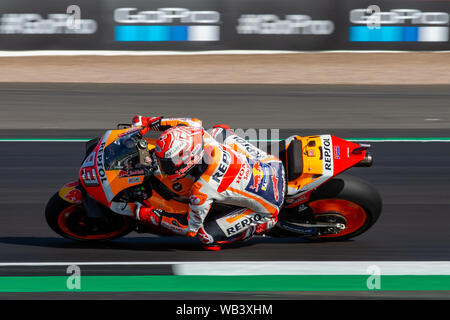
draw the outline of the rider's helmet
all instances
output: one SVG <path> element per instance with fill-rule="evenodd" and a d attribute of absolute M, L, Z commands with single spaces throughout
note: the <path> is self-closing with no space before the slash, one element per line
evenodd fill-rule
<path fill-rule="evenodd" d="M 169 129 L 162 133 L 156 142 L 155 151 L 161 171 L 165 174 L 169 180 L 174 181 L 182 178 L 197 164 L 201 162 L 204 151 L 203 150 L 203 128 L 182 126 L 178 126 Z"/>

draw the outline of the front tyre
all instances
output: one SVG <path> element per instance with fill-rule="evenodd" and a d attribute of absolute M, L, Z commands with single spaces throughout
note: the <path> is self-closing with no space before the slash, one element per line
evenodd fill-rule
<path fill-rule="evenodd" d="M 105 212 L 105 218 L 92 218 L 88 216 L 82 204 L 75 204 L 68 202 L 62 199 L 57 192 L 48 202 L 45 211 L 46 220 L 51 229 L 60 235 L 68 239 L 86 242 L 92 242 L 116 239 L 124 236 L 134 230 L 133 221 L 128 217 L 109 212 Z"/>

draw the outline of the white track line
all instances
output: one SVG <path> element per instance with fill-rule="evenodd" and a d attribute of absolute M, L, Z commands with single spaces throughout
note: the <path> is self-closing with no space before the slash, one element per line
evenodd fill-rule
<path fill-rule="evenodd" d="M 174 273 L 181 275 L 360 275 L 377 273 L 383 275 L 450 275 L 450 262 L 446 261 L 439 262 L 433 261 L 426 262 L 404 261 L 319 261 L 306 261 L 304 262 L 266 262 L 262 263 L 248 262 L 230 262 L 226 263 L 218 262 L 192 263 L 178 264 L 173 266 Z"/>
<path fill-rule="evenodd" d="M 175 274 L 182 275 L 357 275 L 374 274 L 389 275 L 450 275 L 450 261 L 219 261 L 201 262 L 197 261 L 157 262 L 131 262 L 12 262 L 0 263 L 0 267 L 33 267 L 66 266 L 72 265 L 83 266 L 141 266 L 164 265 L 171 265 Z"/>
<path fill-rule="evenodd" d="M 184 262 L 136 262 L 128 261 L 126 262 L 6 262 L 0 263 L 0 267 L 5 267 L 32 266 L 40 267 L 55 266 L 67 266 L 71 265 L 86 266 L 98 266 L 96 265 L 102 266 L 127 265 L 131 266 L 140 265 L 171 265 L 180 263 Z"/>
<path fill-rule="evenodd" d="M 260 54 L 264 55 L 283 54 L 298 54 L 335 53 L 407 53 L 417 53 L 417 51 L 363 50 L 356 51 L 350 50 L 309 51 L 272 50 L 222 50 L 200 51 L 152 51 L 110 50 L 30 50 L 28 51 L 0 51 L 0 57 L 28 57 L 51 56 L 151 56 L 174 55 L 243 55 Z M 449 53 L 450 51 L 428 51 L 428 53 Z"/>

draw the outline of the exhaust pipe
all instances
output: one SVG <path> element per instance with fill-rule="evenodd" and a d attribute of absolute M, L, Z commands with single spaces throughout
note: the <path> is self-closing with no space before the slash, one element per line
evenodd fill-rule
<path fill-rule="evenodd" d="M 373 156 L 371 154 L 367 153 L 365 157 L 365 158 L 355 165 L 355 167 L 371 167 L 373 163 Z"/>

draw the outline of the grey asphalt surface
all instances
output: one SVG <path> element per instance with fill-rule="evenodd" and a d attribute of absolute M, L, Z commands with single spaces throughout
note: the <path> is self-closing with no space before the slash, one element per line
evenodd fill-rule
<path fill-rule="evenodd" d="M 0 218 L 0 262 L 97 261 L 197 261 L 220 260 L 423 260 L 447 260 L 450 256 L 450 234 L 447 229 L 449 224 L 450 192 L 448 185 L 450 178 L 450 145 L 442 143 L 374 143 L 372 150 L 375 162 L 372 168 L 354 168 L 347 172 L 365 179 L 374 185 L 381 193 L 384 203 L 383 213 L 375 226 L 366 233 L 350 241 L 322 243 L 312 243 L 294 238 L 282 239 L 257 238 L 238 249 L 230 249 L 219 252 L 203 252 L 195 239 L 150 237 L 138 234 L 132 234 L 122 239 L 94 246 L 76 243 L 61 238 L 48 228 L 43 217 L 44 208 L 47 201 L 64 183 L 76 178 L 82 156 L 83 143 L 19 143 L 1 142 L 0 146 L 3 155 L 0 160 L 4 172 L 0 185 L 0 201 L 2 208 Z"/>
<path fill-rule="evenodd" d="M 344 242 L 313 243 L 293 238 L 284 239 L 256 238 L 243 247 L 205 253 L 199 246 L 197 241 L 180 238 L 161 238 L 133 233 L 122 239 L 93 246 L 76 243 L 61 238 L 48 228 L 43 215 L 46 202 L 59 187 L 76 176 L 84 150 L 84 143 L 0 142 L 0 164 L 3 171 L 0 183 L 0 262 L 138 261 L 237 261 L 241 260 L 270 261 L 381 260 L 447 261 L 450 256 L 450 234 L 447 229 L 450 222 L 450 143 L 373 143 L 374 166 L 370 168 L 354 168 L 348 172 L 371 182 L 380 192 L 384 202 L 383 212 L 375 226 L 363 235 Z M 100 118 L 97 112 L 73 115 L 70 103 L 64 104 L 61 97 L 65 95 L 56 89 L 56 96 L 52 97 L 50 88 L 43 92 L 27 88 L 5 90 L 4 84 L 0 89 L 0 111 L 15 102 L 19 105 L 9 118 L 1 117 L 0 125 L 0 137 L 22 136 L 28 134 L 32 137 L 82 137 L 95 136 L 104 127 L 111 127 L 110 123 L 125 122 L 133 112 L 128 111 L 115 114 L 119 119 L 108 113 L 108 120 Z M 409 100 L 406 88 L 403 96 L 392 92 L 389 105 L 403 105 L 404 121 L 396 127 L 363 128 L 358 126 L 340 129 L 338 121 L 333 121 L 329 131 L 322 119 L 310 122 L 311 128 L 298 126 L 299 133 L 308 134 L 313 132 L 312 125 L 317 123 L 318 132 L 328 132 L 342 137 L 411 136 L 450 136 L 448 128 L 450 121 L 434 121 L 435 128 L 420 128 L 418 119 L 426 115 L 424 109 L 419 117 L 408 109 L 407 101 L 422 100 L 420 95 Z M 427 292 L 416 294 L 391 292 L 375 296 L 367 293 L 329 293 L 318 297 L 316 293 L 225 293 L 221 295 L 205 295 L 207 297 L 224 299 L 259 298 L 269 299 L 364 298 L 450 298 L 448 293 Z M 58 100 L 61 108 L 52 121 L 57 126 L 71 127 L 63 124 L 79 121 L 81 116 L 89 119 L 81 131 L 72 130 L 44 129 L 42 123 L 46 121 L 38 111 L 50 103 L 52 110 L 57 110 Z M 432 117 L 443 119 L 448 115 L 448 89 L 431 88 L 429 92 L 439 92 L 435 98 L 428 96 L 430 110 L 440 111 Z M 243 113 L 254 122 L 245 122 L 236 115 L 235 127 L 266 127 L 278 123 L 278 119 L 253 118 L 248 114 L 253 111 L 240 105 Z M 65 274 L 65 269 L 16 268 L 4 269 L 0 273 L 4 275 L 45 275 L 59 273 Z M 93 87 L 90 97 L 85 91 L 75 91 L 80 101 L 90 102 L 92 107 L 107 110 L 107 105 L 97 106 L 101 100 Z M 125 267 L 120 269 L 92 270 L 90 274 L 143 274 L 147 270 Z M 32 127 L 24 131 L 19 131 L 17 116 L 21 110 L 27 110 L 34 104 L 34 114 L 22 114 L 23 119 Z M 89 298 L 133 299 L 133 294 L 84 295 Z M 235 91 L 222 95 L 221 104 L 226 104 L 227 96 L 233 108 L 237 108 Z M 0 294 L 0 299 L 15 298 L 34 299 L 34 294 Z M 355 118 L 365 117 L 375 125 L 383 116 L 377 120 L 364 113 L 371 113 L 376 118 L 378 113 L 367 109 Z M 336 104 L 340 97 L 351 100 L 353 95 L 338 93 L 328 102 Z M 117 107 L 127 94 L 118 92 L 112 109 L 117 111 Z M 179 296 L 147 294 L 139 297 L 172 299 Z M 186 100 L 182 93 L 180 99 L 173 95 L 171 103 L 181 106 Z M 71 295 L 46 294 L 39 297 L 50 299 L 55 296 L 70 299 Z M 281 130 L 281 137 L 291 135 L 296 130 Z M 354 101 L 364 101 L 365 95 L 354 94 Z M 269 93 L 268 97 L 258 97 L 259 103 L 272 99 Z M 205 113 L 203 119 L 212 119 L 214 113 Z M 200 294 L 189 296 L 193 299 L 206 297 Z M 318 108 L 311 113 L 319 114 L 321 104 L 317 102 Z M 322 94 L 317 94 L 316 100 L 325 99 Z M 294 122 L 289 119 L 289 128 L 293 128 Z M 204 104 L 215 102 L 205 98 Z M 196 93 L 192 98 L 202 100 Z M 314 95 L 309 93 L 309 99 L 314 100 Z M 167 107 L 165 114 L 173 110 Z M 386 116 L 386 122 L 393 120 Z"/>
<path fill-rule="evenodd" d="M 0 129 L 90 129 L 107 128 L 118 122 L 128 122 L 134 114 L 194 117 L 203 119 L 205 127 L 220 122 L 228 124 L 234 128 L 333 129 L 450 129 L 450 110 L 449 106 L 450 86 L 415 86 L 297 85 L 181 85 L 101 84 L 36 84 L 0 83 Z"/>

